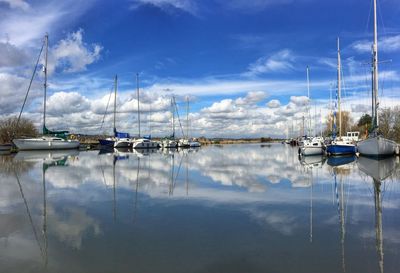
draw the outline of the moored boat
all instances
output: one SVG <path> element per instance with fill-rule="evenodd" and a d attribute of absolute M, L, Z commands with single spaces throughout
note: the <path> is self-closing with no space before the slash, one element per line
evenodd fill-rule
<path fill-rule="evenodd" d="M 352 140 L 352 139 L 342 137 L 342 127 L 341 122 L 342 124 L 341 111 L 341 59 L 340 54 L 339 37 L 337 40 L 337 95 L 338 115 L 338 119 L 336 116 L 336 111 L 334 114 L 334 126 L 333 141 L 327 145 L 326 150 L 328 155 L 341 155 L 356 154 L 356 147 Z M 337 119 L 339 124 L 338 137 L 336 134 L 336 128 Z"/>
<path fill-rule="evenodd" d="M 379 129 L 378 104 L 378 49 L 377 16 L 377 5 L 376 0 L 374 0 L 374 30 L 372 50 L 372 119 L 373 127 L 371 133 L 366 140 L 361 141 L 357 144 L 358 152 L 362 155 L 374 157 L 382 157 L 391 156 L 395 154 L 397 146 L 396 142 L 393 141 L 380 136 Z"/>
<path fill-rule="evenodd" d="M 66 149 L 77 149 L 81 143 L 77 140 L 72 140 L 67 138 L 68 131 L 51 131 L 47 129 L 46 124 L 46 107 L 47 85 L 47 70 L 48 48 L 48 34 L 45 35 L 44 43 L 42 48 L 45 47 L 45 63 L 43 68 L 44 76 L 44 94 L 43 109 L 44 107 L 43 116 L 43 135 L 45 136 L 34 138 L 25 138 L 13 139 L 13 142 L 18 149 L 19 150 L 43 150 Z M 35 72 L 37 65 L 36 63 Z"/>

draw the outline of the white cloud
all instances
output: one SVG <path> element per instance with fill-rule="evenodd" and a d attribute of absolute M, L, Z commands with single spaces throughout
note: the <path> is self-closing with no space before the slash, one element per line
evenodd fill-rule
<path fill-rule="evenodd" d="M 54 33 L 59 33 L 68 28 L 70 24 L 75 24 L 77 18 L 83 15 L 93 4 L 96 0 L 79 1 L 79 4 L 74 0 L 65 0 L 61 1 L 55 0 L 50 0 L 48 1 L 34 1 L 31 7 L 25 10 L 17 9 L 7 10 L 0 18 L 0 28 L 2 32 L 6 34 L 6 38 L 1 39 L 3 42 L 7 41 L 19 47 L 26 47 L 39 48 L 42 39 L 46 32 L 50 34 L 50 41 L 55 36 Z M 10 0 L 16 5 L 24 6 L 25 1 L 16 1 Z"/>
<path fill-rule="evenodd" d="M 280 101 L 275 99 L 276 100 L 272 100 L 267 103 L 267 106 L 270 108 L 276 108 L 280 107 L 281 103 L 280 105 Z"/>
<path fill-rule="evenodd" d="M 100 53 L 103 48 L 100 44 L 95 44 L 91 45 L 92 49 L 89 48 L 83 41 L 83 30 L 81 29 L 73 33 L 70 33 L 65 39 L 61 40 L 51 49 L 51 53 L 49 61 L 49 73 L 55 69 L 59 68 L 66 72 L 74 72 L 85 71 L 87 68 L 87 66 L 97 61 L 100 57 Z"/>
<path fill-rule="evenodd" d="M 0 42 L 0 67 L 12 67 L 17 66 L 24 65 L 27 59 L 28 59 L 26 53 L 22 50 L 13 45 L 8 42 L 2 43 L 4 42 Z"/>
<path fill-rule="evenodd" d="M 234 108 L 236 107 L 233 100 L 231 99 L 225 99 L 219 102 L 214 102 L 210 107 L 203 109 L 204 112 L 215 113 L 224 113 L 233 112 Z"/>
<path fill-rule="evenodd" d="M 180 10 L 189 13 L 193 15 L 197 15 L 198 9 L 195 1 L 191 0 L 131 0 L 132 3 L 130 7 L 132 9 L 136 9 L 144 5 L 149 5 L 162 9 L 162 10 L 167 12 L 171 12 L 175 10 Z"/>
<path fill-rule="evenodd" d="M 61 116 L 65 114 L 80 112 L 90 109 L 90 103 L 88 99 L 84 97 L 80 94 L 76 92 L 57 92 L 50 96 L 47 101 L 47 110 L 50 115 L 56 115 Z"/>
<path fill-rule="evenodd" d="M 378 49 L 379 51 L 388 52 L 395 52 L 400 51 L 400 35 L 394 35 L 396 36 L 384 37 L 379 39 L 378 42 Z M 359 52 L 371 52 L 372 40 L 371 41 L 365 40 L 360 40 L 362 41 L 357 41 L 352 44 L 352 48 Z"/>
<path fill-rule="evenodd" d="M 14 74 L 6 73 L 0 73 L 0 94 L 1 92 L 0 100 L 0 104 L 1 114 L 19 113 L 28 87 L 29 82 L 26 78 Z M 40 96 L 40 89 L 41 85 L 34 81 L 30 94 L 28 98 L 28 104 L 32 102 L 36 97 Z"/>
<path fill-rule="evenodd" d="M 284 49 L 270 56 L 266 57 L 259 58 L 256 62 L 249 65 L 248 71 L 243 74 L 246 76 L 256 76 L 268 73 L 282 72 L 286 72 L 294 69 L 293 63 L 294 57 L 291 51 L 287 49 Z"/>
<path fill-rule="evenodd" d="M 239 98 L 235 100 L 236 105 L 241 105 L 256 104 L 263 100 L 267 97 L 267 94 L 265 92 L 261 91 L 251 91 L 243 98 Z"/>
<path fill-rule="evenodd" d="M 2 2 L 8 4 L 10 8 L 15 9 L 20 9 L 26 11 L 29 9 L 30 9 L 30 5 L 26 2 L 22 0 L 0 0 L 0 4 Z"/>
<path fill-rule="evenodd" d="M 308 105 L 309 101 L 309 98 L 306 96 L 291 96 L 290 99 L 290 101 L 294 103 L 295 105 L 300 106 L 304 106 Z"/>

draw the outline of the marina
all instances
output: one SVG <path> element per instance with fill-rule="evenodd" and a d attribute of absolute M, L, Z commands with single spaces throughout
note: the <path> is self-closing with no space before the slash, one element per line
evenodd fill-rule
<path fill-rule="evenodd" d="M 7 272 L 33 271 L 44 272 L 89 272 L 109 271 L 126 272 L 242 272 L 249 269 L 253 272 L 264 272 L 270 270 L 289 272 L 397 272 L 399 264 L 397 235 L 400 192 L 399 159 L 395 156 L 380 161 L 362 157 L 347 157 L 337 162 L 320 155 L 298 158 L 297 148 L 277 143 L 260 150 L 260 144 L 208 146 L 197 149 L 175 150 L 149 150 L 126 152 L 117 150 L 106 153 L 95 151 L 23 151 L 11 156 L 1 156 L 2 196 L 0 226 L 0 252 L 5 259 L 0 260 L 1 267 Z M 66 270 L 65 261 L 70 265 Z"/>
<path fill-rule="evenodd" d="M 10 273 L 129 273 L 310 273 L 398 273 L 400 266 L 400 43 L 399 4 L 391 0 L 352 1 L 190 0 L 124 0 L 108 1 L 0 0 L 0 271 Z"/>

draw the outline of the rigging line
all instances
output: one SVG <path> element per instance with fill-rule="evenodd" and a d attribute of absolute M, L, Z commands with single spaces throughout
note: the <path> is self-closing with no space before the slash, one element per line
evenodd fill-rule
<path fill-rule="evenodd" d="M 380 3 L 380 1 L 377 1 L 378 7 L 379 5 L 378 9 L 378 13 L 382 24 L 382 29 L 383 35 L 387 35 L 386 29 L 384 23 L 383 19 L 382 10 Z"/>
<path fill-rule="evenodd" d="M 370 9 L 368 15 L 368 17 L 364 32 L 367 33 L 368 33 L 369 21 L 370 23 L 371 16 L 373 5 L 373 0 L 371 0 L 370 3 Z"/>
<path fill-rule="evenodd" d="M 100 129 L 100 131 L 103 127 L 105 119 L 105 117 L 107 114 L 108 109 L 112 94 L 113 90 L 113 88 L 112 86 L 110 93 L 106 108 L 105 113 L 104 113 Z"/>
<path fill-rule="evenodd" d="M 44 258 L 44 252 L 42 247 L 40 243 L 39 242 L 38 236 L 36 230 L 34 226 L 33 220 L 31 214 L 27 201 L 23 192 L 22 186 L 20 180 L 16 171 L 14 171 L 15 176 L 18 184 L 21 195 L 23 199 L 28 216 L 30 223 L 31 224 L 35 239 L 39 247 L 41 254 L 42 258 Z"/>
<path fill-rule="evenodd" d="M 344 95 L 344 99 L 341 99 L 346 101 L 348 97 L 347 96 L 347 91 L 346 84 L 344 76 L 343 68 L 341 65 L 341 76 L 342 84 L 342 88 Z M 342 108 L 344 108 L 343 106 Z"/>
<path fill-rule="evenodd" d="M 185 136 L 184 132 L 180 119 L 179 113 L 175 99 L 174 100 L 174 108 L 177 114 L 178 120 L 180 127 L 183 137 Z"/>
<path fill-rule="evenodd" d="M 180 161 L 176 175 L 174 181 L 175 179 L 175 182 L 173 182 L 173 188 L 175 188 L 176 181 L 177 180 L 181 167 L 183 159 L 183 156 L 181 156 Z"/>
<path fill-rule="evenodd" d="M 33 80 L 36 73 L 36 72 L 40 59 L 45 43 L 44 41 L 43 43 L 38 56 L 30 82 L 26 93 L 22 107 L 18 117 L 16 127 L 18 127 L 22 113 L 26 103 L 28 96 Z M 13 132 L 13 136 L 15 133 L 16 132 Z"/>

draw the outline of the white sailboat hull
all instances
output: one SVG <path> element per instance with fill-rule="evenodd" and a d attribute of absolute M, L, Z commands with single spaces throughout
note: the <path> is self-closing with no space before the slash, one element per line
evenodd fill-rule
<path fill-rule="evenodd" d="M 324 152 L 323 147 L 302 147 L 301 150 L 301 154 L 305 156 L 314 155 L 322 155 Z"/>
<path fill-rule="evenodd" d="M 134 149 L 157 149 L 158 147 L 158 143 L 147 139 L 137 139 L 139 140 L 134 140 L 132 147 Z"/>
<path fill-rule="evenodd" d="M 358 151 L 361 155 L 378 157 L 381 156 L 387 156 L 394 155 L 397 147 L 397 143 L 391 140 L 386 139 L 380 136 L 375 136 L 377 137 L 371 137 L 365 140 L 361 141 L 357 144 Z"/>
<path fill-rule="evenodd" d="M 162 140 L 161 144 L 162 148 L 176 148 L 178 145 L 178 143 L 174 140 Z"/>
<path fill-rule="evenodd" d="M 71 149 L 76 149 L 80 146 L 80 142 L 76 140 L 67 140 L 59 138 L 50 138 L 44 137 L 42 138 L 20 139 L 14 139 L 13 142 L 17 147 L 20 150 L 50 150 Z"/>
<path fill-rule="evenodd" d="M 131 146 L 132 144 L 130 140 L 129 139 L 125 139 L 121 138 L 122 139 L 116 139 L 114 143 L 114 147 L 117 148 L 127 148 Z"/>

